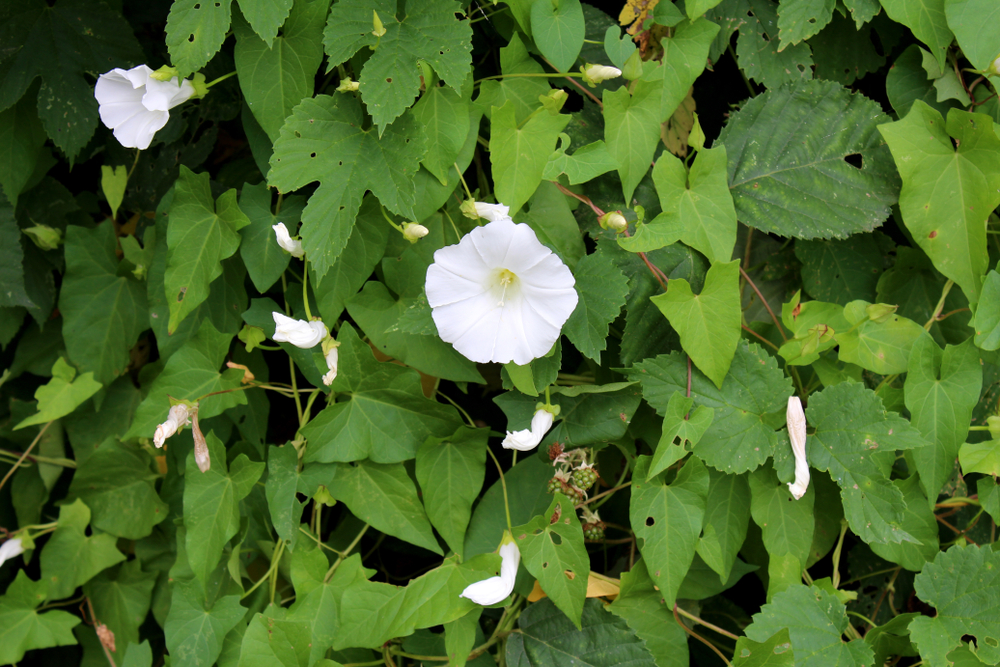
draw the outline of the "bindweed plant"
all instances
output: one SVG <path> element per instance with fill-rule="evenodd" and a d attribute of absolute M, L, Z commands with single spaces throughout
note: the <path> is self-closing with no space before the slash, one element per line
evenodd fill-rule
<path fill-rule="evenodd" d="M 814 667 L 1000 665 L 1000 489 L 1000 142 L 1000 9 L 995 0 L 639 0 L 600 7 L 575 0 L 214 0 L 5 0 L 0 13 L 0 664 L 153 667 L 667 666 Z"/>

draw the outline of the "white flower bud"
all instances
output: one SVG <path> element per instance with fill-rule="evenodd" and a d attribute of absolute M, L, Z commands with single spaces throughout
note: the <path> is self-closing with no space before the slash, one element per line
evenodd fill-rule
<path fill-rule="evenodd" d="M 622 72 L 617 68 L 609 66 L 595 65 L 588 65 L 580 68 L 585 81 L 592 86 L 607 80 L 621 76 Z"/>
<path fill-rule="evenodd" d="M 292 239 L 284 223 L 279 223 L 271 227 L 275 231 L 277 244 L 296 258 L 302 258 L 305 253 L 301 240 Z"/>
<path fill-rule="evenodd" d="M 474 202 L 473 205 L 475 216 L 468 216 L 474 218 L 476 217 L 485 219 L 491 222 L 503 219 L 509 219 L 509 207 L 502 204 L 491 204 L 483 202 Z"/>
<path fill-rule="evenodd" d="M 338 346 L 333 346 L 325 353 L 325 360 L 329 370 L 322 378 L 323 384 L 330 387 L 337 376 L 338 370 L 338 361 L 339 355 L 338 350 Z"/>
<path fill-rule="evenodd" d="M 163 423 L 157 426 L 154 436 L 154 443 L 157 448 L 161 448 L 164 444 L 165 440 L 175 434 L 179 428 L 190 423 L 189 416 L 189 407 L 185 404 L 178 404 L 173 406 L 169 410 L 167 420 Z"/>
<path fill-rule="evenodd" d="M 309 349 L 320 343 L 329 333 L 328 328 L 319 320 L 310 321 L 298 320 L 284 315 L 278 312 L 273 312 L 272 316 L 277 327 L 273 339 L 277 342 L 286 342 L 303 349 Z"/>
<path fill-rule="evenodd" d="M 500 575 L 477 582 L 466 587 L 460 595 L 479 605 L 487 606 L 496 604 L 507 598 L 513 590 L 514 585 L 520 560 L 519 550 L 509 533 L 505 530 L 504 541 L 498 550 L 502 560 Z"/>
<path fill-rule="evenodd" d="M 806 421 L 800 399 L 792 395 L 788 400 L 788 404 L 786 413 L 788 433 L 795 460 L 795 481 L 788 484 L 790 492 L 796 499 L 800 499 L 806 492 L 810 481 L 810 474 L 806 454 Z"/>
<path fill-rule="evenodd" d="M 602 228 L 611 230 L 617 233 L 621 233 L 627 229 L 628 225 L 627 220 L 618 211 L 612 211 L 607 213 L 599 219 L 599 223 Z"/>
<path fill-rule="evenodd" d="M 24 553 L 23 544 L 21 538 L 12 538 L 0 545 L 0 566 L 7 560 L 11 559 Z"/>
<path fill-rule="evenodd" d="M 553 424 L 554 415 L 543 407 L 535 412 L 529 429 L 513 432 L 508 432 L 502 443 L 503 448 L 525 451 L 533 449 L 539 444 Z"/>
<path fill-rule="evenodd" d="M 343 79 L 340 83 L 338 87 L 336 88 L 337 92 L 345 93 L 354 92 L 359 89 L 359 82 L 348 79 Z"/>
<path fill-rule="evenodd" d="M 421 238 L 427 235 L 429 231 L 425 226 L 411 222 L 406 222 L 402 224 L 404 238 L 412 243 L 416 243 Z"/>

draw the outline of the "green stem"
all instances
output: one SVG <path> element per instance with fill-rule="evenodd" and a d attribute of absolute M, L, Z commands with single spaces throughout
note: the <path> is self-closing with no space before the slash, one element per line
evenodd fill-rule
<path fill-rule="evenodd" d="M 444 398 L 454 407 L 461 413 L 466 420 L 469 426 L 473 428 L 477 428 L 474 422 L 469 414 L 451 398 L 437 389 L 436 394 Z"/>
<path fill-rule="evenodd" d="M 308 423 L 311 413 L 312 407 L 317 397 L 322 393 L 320 389 L 317 388 L 312 390 L 307 401 L 302 417 L 300 419 L 300 425 L 299 429 L 303 428 Z"/>
<path fill-rule="evenodd" d="M 389 223 L 392 226 L 398 231 L 403 232 L 402 226 L 394 222 L 385 211 L 384 207 L 380 203 L 380 210 L 383 216 Z"/>
<path fill-rule="evenodd" d="M 206 88 L 210 88 L 219 83 L 236 75 L 237 73 L 235 70 L 214 80 L 204 85 Z"/>
<path fill-rule="evenodd" d="M 508 494 L 504 474 L 501 465 L 491 450 L 487 447 L 487 452 L 493 460 L 499 472 L 504 498 L 504 503 L 506 515 L 507 525 L 511 535 L 513 538 L 513 531 L 509 508 Z"/>
<path fill-rule="evenodd" d="M 285 549 L 286 544 L 284 540 L 279 538 L 278 542 L 275 548 L 272 560 L 272 570 L 270 574 L 270 592 L 269 599 L 271 604 L 274 604 L 279 567 L 281 558 Z"/>
<path fill-rule="evenodd" d="M 456 243 L 461 240 L 462 236 L 453 220 L 449 214 L 446 209 L 442 209 L 441 213 L 443 213 L 450 223 L 456 235 Z"/>
<path fill-rule="evenodd" d="M 583 78 L 583 73 L 557 73 L 513 73 L 490 76 L 475 80 L 474 85 L 480 84 L 483 81 L 500 79 L 518 77 L 541 78 L 568 78 L 570 77 Z"/>
<path fill-rule="evenodd" d="M 832 556 L 833 567 L 832 582 L 834 589 L 839 588 L 840 583 L 839 562 L 845 536 L 848 529 L 848 523 L 845 519 L 841 519 L 841 528 L 838 540 Z"/>
<path fill-rule="evenodd" d="M 939 300 L 929 320 L 925 323 L 924 328 L 926 331 L 930 331 L 930 329 L 937 320 L 938 317 L 941 313 L 945 304 L 945 300 L 955 282 L 949 279 L 944 286 Z"/>
<path fill-rule="evenodd" d="M 304 260 L 303 271 L 303 277 L 302 286 L 304 306 L 306 314 L 306 320 L 311 322 L 312 316 L 309 303 L 308 286 L 308 260 Z"/>
<path fill-rule="evenodd" d="M 457 163 L 453 163 L 453 165 L 459 175 L 461 181 L 464 189 L 470 201 L 474 199 L 472 194 L 465 180 L 462 172 L 458 167 Z"/>
<path fill-rule="evenodd" d="M 53 422 L 49 421 L 43 426 L 28 447 L 14 465 L 0 481 L 0 489 L 2 489 L 4 485 L 27 457 L 40 440 L 42 436 L 48 428 Z"/>
<path fill-rule="evenodd" d="M 341 563 L 349 556 L 352 551 L 358 544 L 370 526 L 366 523 L 364 526 L 354 539 L 340 555 L 337 560 L 329 569 L 324 578 L 324 583 L 329 583 L 335 572 Z"/>

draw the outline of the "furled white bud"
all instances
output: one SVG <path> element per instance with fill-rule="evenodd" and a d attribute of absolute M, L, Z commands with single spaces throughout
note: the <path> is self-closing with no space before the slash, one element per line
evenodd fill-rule
<path fill-rule="evenodd" d="M 787 421 L 787 429 L 795 460 L 795 481 L 788 485 L 791 493 L 796 499 L 800 499 L 806 492 L 810 481 L 810 474 L 806 454 L 806 421 L 800 399 L 792 395 L 788 400 L 786 415 Z"/>

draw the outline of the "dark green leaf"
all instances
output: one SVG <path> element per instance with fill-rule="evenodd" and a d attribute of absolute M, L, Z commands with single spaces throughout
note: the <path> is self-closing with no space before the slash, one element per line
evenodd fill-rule
<path fill-rule="evenodd" d="M 628 291 L 627 279 L 609 258 L 600 252 L 585 256 L 577 265 L 574 274 L 579 301 L 576 308 L 564 326 L 564 333 L 585 356 L 599 362 L 602 350 L 606 350 L 609 324 L 616 319 L 625 301 Z"/>
<path fill-rule="evenodd" d="M 883 258 L 882 253 L 873 237 L 868 235 L 856 235 L 844 240 L 797 241 L 795 245 L 795 256 L 803 263 L 802 272 L 803 287 L 812 298 L 822 301 L 844 305 L 851 301 L 860 299 L 871 302 L 876 301 L 876 286 L 883 269 Z"/>
<path fill-rule="evenodd" d="M 229 31 L 231 19 L 231 0 L 221 0 L 206 2 L 202 0 L 179 0 L 171 5 L 166 27 L 166 44 L 169 50 L 173 66 L 177 68 L 181 77 L 186 77 L 204 67 L 220 49 Z"/>
<path fill-rule="evenodd" d="M 808 44 L 800 44 L 779 50 L 779 34 L 777 4 L 771 0 L 747 0 L 747 6 L 753 14 L 747 19 L 745 14 L 739 14 L 743 20 L 736 51 L 738 64 L 745 71 L 747 76 L 772 89 L 787 83 L 796 83 L 812 78 L 813 58 Z"/>
<path fill-rule="evenodd" d="M 116 640 L 116 653 L 119 657 L 126 654 L 126 646 L 139 643 L 139 628 L 145 619 L 150 607 L 151 597 L 157 577 L 156 572 L 142 572 L 139 559 L 133 559 L 115 568 L 106 570 L 85 584 L 84 592 L 93 605 L 95 616 L 113 632 Z"/>
<path fill-rule="evenodd" d="M 171 606 L 164 627 L 167 649 L 174 662 L 195 667 L 209 667 L 215 662 L 222 650 L 223 637 L 244 617 L 246 609 L 240 605 L 239 595 L 229 595 L 219 598 L 210 604 L 205 601 L 200 586 L 195 581 L 185 582 L 176 582 L 172 585 Z"/>
<path fill-rule="evenodd" d="M 657 665 L 687 664 L 688 656 L 687 635 L 674 620 L 671 610 L 666 609 L 662 597 L 648 573 L 644 559 L 640 560 L 628 571 L 621 574 L 621 590 L 618 596 L 606 609 L 624 620 L 640 639 L 644 640 L 646 649 L 651 653 Z"/>
<path fill-rule="evenodd" d="M 789 631 L 785 628 L 778 631 L 764 642 L 756 642 L 746 636 L 740 637 L 737 641 L 732 663 L 734 667 L 794 667 L 796 663 L 791 645 Z"/>

